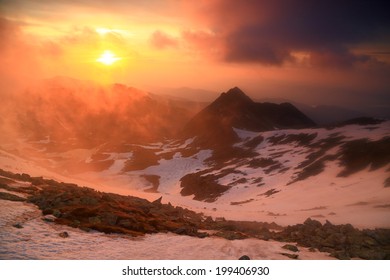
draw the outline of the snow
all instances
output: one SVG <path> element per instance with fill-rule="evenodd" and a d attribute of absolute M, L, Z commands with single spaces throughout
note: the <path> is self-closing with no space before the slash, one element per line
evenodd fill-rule
<path fill-rule="evenodd" d="M 182 157 L 180 153 L 176 153 L 171 160 L 160 159 L 158 166 L 151 166 L 141 172 L 144 174 L 154 174 L 160 176 L 160 184 L 158 189 L 160 193 L 169 194 L 179 194 L 181 189 L 180 186 L 180 179 L 184 176 L 189 173 L 193 173 L 206 168 L 207 167 L 204 163 L 205 159 L 211 156 L 212 152 L 211 150 L 202 150 L 192 157 L 188 158 Z"/>
<path fill-rule="evenodd" d="M 0 200 L 0 246 L 0 259 L 77 259 L 81 260 L 88 259 L 136 259 L 140 260 L 169 259 L 181 260 L 190 259 L 237 259 L 245 254 L 254 259 L 289 259 L 279 253 L 292 253 L 280 247 L 286 244 L 274 241 L 266 241 L 254 239 L 238 240 L 231 241 L 216 237 L 212 237 L 201 239 L 193 237 L 162 233 L 136 238 L 115 234 L 110 235 L 96 232 L 85 232 L 81 230 L 43 221 L 38 209 L 33 205 L 23 203 Z M 311 252 L 306 248 L 299 247 L 300 251 L 297 253 L 300 259 L 332 259 L 325 253 Z M 69 238 L 63 238 L 58 235 L 64 231 L 68 232 Z M 19 229 L 11 226 L 19 221 L 23 228 Z"/>
<path fill-rule="evenodd" d="M 251 220 L 273 222 L 283 225 L 301 223 L 310 216 L 323 222 L 327 220 L 337 224 L 348 223 L 360 228 L 390 227 L 390 207 L 390 188 L 384 188 L 384 182 L 389 176 L 389 165 L 374 171 L 366 169 L 345 178 L 337 176 L 342 169 L 335 160 L 326 162 L 325 170 L 317 175 L 289 184 L 301 169 L 295 169 L 309 154 L 316 152 L 316 148 L 300 146 L 295 142 L 274 145 L 268 141 L 270 137 L 283 135 L 316 134 L 312 144 L 337 133 L 349 140 L 362 139 L 378 140 L 390 136 L 390 120 L 379 125 L 360 126 L 352 125 L 330 129 L 321 128 L 311 129 L 295 129 L 261 132 L 256 132 L 234 129 L 242 141 L 235 146 L 244 147 L 246 142 L 260 135 L 265 139 L 254 150 L 260 155 L 255 158 L 271 158 L 283 166 L 267 174 L 264 168 L 252 167 L 248 165 L 248 160 L 240 163 L 230 163 L 218 169 L 214 168 L 208 174 L 216 175 L 226 168 L 232 168 L 240 174 L 231 173 L 217 180 L 221 184 L 228 185 L 239 179 L 245 178 L 246 181 L 234 185 L 213 203 L 194 201 L 192 196 L 181 197 L 180 180 L 184 175 L 212 168 L 205 160 L 212 155 L 212 150 L 202 150 L 190 157 L 183 157 L 179 150 L 185 148 L 193 142 L 193 137 L 184 142 L 174 142 L 154 143 L 143 147 L 159 152 L 155 153 L 174 152 L 173 159 L 160 159 L 157 165 L 141 170 L 122 173 L 125 161 L 132 157 L 132 153 L 107 153 L 114 162 L 109 168 L 101 172 L 89 172 L 78 174 L 60 174 L 37 163 L 35 159 L 25 158 L 0 149 L 0 168 L 18 173 L 27 173 L 33 176 L 42 176 L 60 181 L 75 183 L 84 186 L 89 186 L 101 191 L 138 196 L 152 201 L 163 195 L 163 202 L 188 208 L 211 216 L 237 220 Z M 159 193 L 149 193 L 142 191 L 151 187 L 151 183 L 141 177 L 143 175 L 160 175 Z M 94 149 L 72 151 L 64 155 L 85 160 L 92 156 Z M 338 152 L 339 146 L 327 151 L 326 155 L 333 155 Z M 278 192 L 268 196 L 263 194 L 271 189 Z M 262 178 L 263 185 L 259 186 L 255 179 Z M 27 145 L 24 141 L 19 145 Z M 236 202 L 246 202 L 237 205 Z M 289 168 L 282 172 L 282 168 Z"/>

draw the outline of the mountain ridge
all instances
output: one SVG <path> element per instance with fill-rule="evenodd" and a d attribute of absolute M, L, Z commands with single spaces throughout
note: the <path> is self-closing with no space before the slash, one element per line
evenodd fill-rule
<path fill-rule="evenodd" d="M 258 103 L 254 101 L 241 90 L 237 86 L 227 91 L 222 93 L 217 99 L 193 117 L 185 127 L 183 132 L 186 137 L 191 136 L 199 136 L 200 140 L 205 144 L 216 145 L 225 143 L 230 144 L 237 140 L 237 136 L 232 129 L 235 128 L 259 132 L 273 130 L 281 128 L 306 128 L 315 126 L 315 123 L 290 103 L 275 104 L 273 103 Z"/>

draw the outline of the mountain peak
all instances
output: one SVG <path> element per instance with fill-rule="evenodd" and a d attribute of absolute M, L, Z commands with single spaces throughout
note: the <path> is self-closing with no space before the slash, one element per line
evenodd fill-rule
<path fill-rule="evenodd" d="M 222 93 L 222 95 L 234 96 L 239 97 L 244 97 L 251 100 L 241 89 L 237 87 L 234 87 L 230 89 L 226 92 Z"/>
<path fill-rule="evenodd" d="M 230 103 L 237 104 L 243 104 L 254 103 L 252 99 L 245 94 L 240 88 L 236 87 L 230 89 L 226 92 L 223 92 L 218 99 L 214 101 L 214 103 L 219 104 L 225 104 Z"/>
<path fill-rule="evenodd" d="M 292 105 L 288 103 L 279 104 L 267 103 L 256 103 L 241 90 L 237 86 L 223 93 L 212 103 L 200 112 L 189 122 L 184 130 L 187 136 L 198 136 L 205 145 L 213 145 L 221 147 L 234 143 L 237 139 L 237 135 L 232 128 L 242 129 L 252 131 L 264 131 L 273 130 L 279 128 L 304 128 L 316 125 L 301 112 Z"/>
<path fill-rule="evenodd" d="M 244 95 L 246 96 L 244 92 L 238 87 L 234 87 L 230 89 L 229 89 L 227 93 L 228 94 Z"/>

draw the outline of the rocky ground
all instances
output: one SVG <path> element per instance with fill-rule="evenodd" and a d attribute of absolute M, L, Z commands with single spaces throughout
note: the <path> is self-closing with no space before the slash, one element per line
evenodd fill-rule
<path fill-rule="evenodd" d="M 230 240 L 253 238 L 291 243 L 298 245 L 286 245 L 286 249 L 292 252 L 285 255 L 290 258 L 297 259 L 298 246 L 308 247 L 313 251 L 317 250 L 328 253 L 335 258 L 342 259 L 360 258 L 365 259 L 390 259 L 390 229 L 358 230 L 349 224 L 335 225 L 328 222 L 323 224 L 309 218 L 304 223 L 286 227 L 282 227 L 274 223 L 270 223 L 239 221 L 229 221 L 222 218 L 216 219 L 179 207 L 163 203 L 161 198 L 152 202 L 140 198 L 96 191 L 90 188 L 78 186 L 74 184 L 62 183 L 40 177 L 32 177 L 27 174 L 15 174 L 0 169 L 0 199 L 14 201 L 22 201 L 37 205 L 47 221 L 82 229 L 86 231 L 94 230 L 106 233 L 117 233 L 138 236 L 148 234 L 166 232 L 203 238 L 210 236 L 216 236 Z M 14 227 L 23 227 L 19 223 Z M 68 237 L 65 231 L 62 237 Z"/>

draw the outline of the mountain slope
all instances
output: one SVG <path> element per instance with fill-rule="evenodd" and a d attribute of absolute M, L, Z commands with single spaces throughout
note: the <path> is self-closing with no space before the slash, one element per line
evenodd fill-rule
<path fill-rule="evenodd" d="M 38 176 L 52 177 L 55 171 L 68 177 L 84 181 L 99 190 L 139 196 L 152 199 L 162 196 L 165 201 L 216 217 L 224 217 L 236 220 L 274 221 L 281 225 L 287 225 L 304 221 L 308 216 L 324 222 L 328 220 L 334 223 L 350 223 L 360 228 L 369 227 L 390 227 L 388 218 L 390 201 L 390 121 L 373 124 L 350 124 L 342 126 L 322 128 L 292 129 L 257 132 L 234 129 L 238 139 L 229 149 L 217 150 L 200 148 L 193 137 L 184 141 L 170 140 L 163 142 L 141 145 L 135 144 L 127 145 L 125 150 L 109 146 L 86 149 L 69 150 L 65 152 L 42 152 L 29 158 L 25 151 L 41 151 L 50 145 L 50 141 L 32 142 L 23 142 L 19 148 L 7 149 L 9 152 L 0 151 L 0 168 L 20 173 L 24 172 Z"/>
<path fill-rule="evenodd" d="M 284 128 L 300 128 L 311 127 L 316 124 L 307 117 L 292 105 L 288 103 L 277 104 L 269 103 L 256 103 L 246 95 L 239 88 L 235 87 L 226 92 L 222 93 L 216 100 L 200 112 L 188 123 L 184 129 L 184 133 L 187 137 L 194 136 L 198 136 L 205 145 L 221 145 L 230 144 L 237 140 L 237 135 L 233 132 L 233 127 L 235 128 L 253 131 L 265 131 Z"/>

